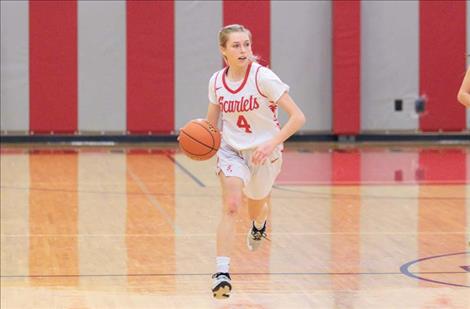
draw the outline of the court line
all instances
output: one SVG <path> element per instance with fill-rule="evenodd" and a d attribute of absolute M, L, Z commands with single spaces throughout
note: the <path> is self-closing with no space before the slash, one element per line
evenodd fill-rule
<path fill-rule="evenodd" d="M 190 237 L 213 237 L 216 233 L 185 233 L 181 232 L 177 235 L 170 233 L 148 234 L 1 234 L 1 237 L 9 238 L 22 237 L 124 237 Z M 400 232 L 387 231 L 383 232 L 333 232 L 335 233 L 327 232 L 276 232 L 268 234 L 275 237 L 278 236 L 316 236 L 345 235 L 345 236 L 354 235 L 372 236 L 379 235 L 466 235 L 469 231 L 455 232 Z M 243 236 L 247 233 L 236 233 L 235 236 Z"/>
<path fill-rule="evenodd" d="M 48 274 L 40 275 L 1 275 L 0 278 L 54 278 L 97 277 L 148 277 L 189 276 L 209 276 L 213 273 L 145 273 L 143 274 L 80 274 L 46 275 Z M 289 272 L 255 273 L 235 273 L 230 273 L 231 276 L 261 276 L 265 275 L 280 276 L 340 276 L 363 275 L 403 275 L 403 272 Z M 418 272 L 413 274 L 465 274 L 468 272 L 462 271 L 435 271 L 431 272 Z"/>
<path fill-rule="evenodd" d="M 127 172 L 135 183 L 137 184 L 139 188 L 144 194 L 147 199 L 160 213 L 164 218 L 167 223 L 172 227 L 176 235 L 177 234 L 181 234 L 181 230 L 174 222 L 171 217 L 165 209 L 160 205 L 156 199 L 151 193 L 146 186 L 136 174 L 132 172 L 128 166 L 127 168 Z"/>
<path fill-rule="evenodd" d="M 193 174 L 188 170 L 180 163 L 173 157 L 171 155 L 167 155 L 168 158 L 177 166 L 186 174 L 191 178 L 201 187 L 206 187 L 202 181 L 201 181 Z"/>
<path fill-rule="evenodd" d="M 305 195 L 309 195 L 316 198 L 350 198 L 373 199 L 388 199 L 407 200 L 411 199 L 430 200 L 466 200 L 466 197 L 461 197 L 445 196 L 441 197 L 437 196 L 433 197 L 434 196 L 419 196 L 421 197 L 413 196 L 405 197 L 399 196 L 390 196 L 384 195 L 380 196 L 376 195 L 358 194 L 357 195 L 351 194 L 340 194 L 332 193 L 334 194 L 325 193 L 313 192 L 288 188 L 282 187 L 278 185 L 274 185 L 273 188 L 277 190 L 282 191 L 296 193 L 300 193 Z M 282 198 L 284 197 L 276 197 L 276 199 Z M 291 197 L 299 199 L 301 197 Z"/>
<path fill-rule="evenodd" d="M 464 285 L 446 282 L 425 278 L 415 275 L 417 274 L 421 275 L 422 274 L 430 274 L 426 272 L 416 272 L 416 273 L 409 271 L 409 268 L 414 264 L 418 263 L 422 261 L 438 258 L 457 255 L 463 255 L 470 254 L 470 250 L 469 252 L 462 252 L 446 254 L 434 256 L 427 257 L 411 261 L 402 265 L 400 268 L 400 272 L 408 277 L 420 280 L 434 283 L 439 284 L 447 285 L 451 286 L 464 287 L 470 288 L 470 285 Z M 467 273 L 466 271 L 463 273 Z"/>
<path fill-rule="evenodd" d="M 365 199 L 384 199 L 407 200 L 466 200 L 466 197 L 454 197 L 450 196 L 444 197 L 435 197 L 431 196 L 425 197 L 409 196 L 411 197 L 389 196 L 356 195 L 348 194 L 328 194 L 283 188 L 276 186 L 274 188 L 280 191 L 305 194 L 302 196 L 287 196 L 289 197 L 276 196 L 276 200 L 291 199 L 296 199 L 298 200 L 315 198 L 320 199 L 358 198 Z M 49 189 L 49 188 L 20 187 L 8 186 L 0 186 L 1 189 L 32 191 L 55 192 L 81 193 L 100 194 L 130 195 L 144 195 L 143 193 L 133 192 L 102 191 L 80 190 Z M 179 193 L 178 196 L 187 197 L 220 197 L 222 194 L 217 194 L 211 195 L 206 193 L 196 194 Z M 166 194 L 149 192 L 153 195 L 158 196 L 169 196 L 174 194 Z M 210 189 L 206 185 L 203 186 Z"/>
<path fill-rule="evenodd" d="M 27 191 L 42 191 L 44 192 L 77 193 L 104 194 L 127 195 L 143 195 L 145 194 L 137 192 L 133 192 L 105 191 L 81 190 L 52 189 L 48 188 L 22 187 L 7 186 L 0 186 L 0 189 L 18 190 Z M 167 193 L 156 193 L 150 192 L 154 195 L 159 196 L 172 196 L 175 194 Z M 207 196 L 207 194 L 200 193 L 202 194 L 183 194 L 185 195 L 180 194 L 178 195 L 187 196 Z M 159 182 L 150 182 L 154 184 L 159 184 Z"/>

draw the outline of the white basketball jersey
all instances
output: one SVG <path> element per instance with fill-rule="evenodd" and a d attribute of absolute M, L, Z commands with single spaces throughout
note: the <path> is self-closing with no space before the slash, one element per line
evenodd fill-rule
<path fill-rule="evenodd" d="M 251 63 L 248 67 L 244 80 L 234 87 L 234 83 L 229 81 L 226 76 L 228 67 L 214 73 L 209 83 L 209 99 L 211 103 L 219 105 L 222 119 L 222 137 L 225 142 L 237 150 L 243 150 L 255 148 L 261 144 L 273 138 L 280 130 L 280 126 L 278 120 L 278 110 L 277 101 L 284 92 L 289 90 L 289 86 L 283 83 L 271 70 L 256 63 Z"/>

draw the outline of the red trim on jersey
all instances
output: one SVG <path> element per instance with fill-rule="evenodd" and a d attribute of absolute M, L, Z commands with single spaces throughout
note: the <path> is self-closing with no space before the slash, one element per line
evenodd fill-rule
<path fill-rule="evenodd" d="M 258 73 L 261 67 L 262 66 L 259 66 L 256 71 L 255 77 L 255 81 L 256 87 L 260 95 L 264 97 L 265 98 L 267 98 L 267 96 L 262 93 L 258 85 Z"/>
<path fill-rule="evenodd" d="M 279 121 L 276 114 L 276 111 L 278 107 L 274 102 L 270 101 L 269 107 L 273 114 L 273 120 L 276 125 L 279 129 L 281 128 L 280 125 Z"/>
<path fill-rule="evenodd" d="M 214 82 L 214 92 L 216 99 L 216 103 L 218 102 L 217 97 L 217 89 L 218 91 L 216 84 L 217 86 L 217 82 L 218 76 L 220 72 L 221 71 L 218 71 L 215 77 Z"/>
<path fill-rule="evenodd" d="M 246 71 L 244 79 L 242 83 L 239 87 L 238 89 L 234 90 L 230 89 L 226 83 L 225 77 L 229 67 L 226 67 L 224 70 L 222 77 L 223 84 L 227 91 L 228 91 L 233 94 L 235 94 L 242 90 L 246 83 L 251 69 L 252 63 L 250 62 Z"/>

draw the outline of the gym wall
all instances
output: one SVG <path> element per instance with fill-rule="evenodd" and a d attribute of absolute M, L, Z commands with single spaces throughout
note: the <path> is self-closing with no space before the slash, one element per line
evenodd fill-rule
<path fill-rule="evenodd" d="M 308 117 L 303 132 L 347 134 L 390 131 L 436 132 L 445 131 L 458 132 L 470 128 L 470 114 L 455 99 L 470 57 L 469 21 L 470 17 L 468 1 L 323 2 L 317 1 L 85 1 L 1 1 L 1 134 L 20 131 L 37 134 L 78 133 L 174 133 L 190 119 L 204 117 L 207 109 L 207 88 L 210 75 L 223 66 L 217 44 L 217 32 L 224 24 L 241 23 L 253 31 L 253 52 L 261 57 L 261 64 L 269 66 L 285 82 L 291 86 L 291 95 Z M 421 96 L 425 97 L 425 111 L 419 115 L 415 110 L 415 102 Z M 286 121 L 286 115 L 281 113 L 281 121 Z"/>

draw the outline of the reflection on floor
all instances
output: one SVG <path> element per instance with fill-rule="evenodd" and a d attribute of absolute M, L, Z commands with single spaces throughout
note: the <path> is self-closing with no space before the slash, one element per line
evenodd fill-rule
<path fill-rule="evenodd" d="M 249 225 L 246 208 L 241 210 L 237 232 L 237 250 L 232 258 L 233 294 L 229 300 L 218 301 L 211 299 L 210 276 L 215 266 L 215 231 L 221 211 L 221 194 L 215 171 L 215 158 L 202 162 L 193 161 L 181 154 L 175 145 L 152 146 L 148 148 L 96 147 L 69 148 L 1 147 L 1 308 L 468 308 L 470 280 L 470 148 L 462 146 L 339 146 L 306 143 L 286 145 L 283 170 L 272 192 L 273 207 L 270 213 L 268 231 L 272 242 L 266 242 L 260 251 L 252 253 L 246 249 L 244 239 Z"/>

